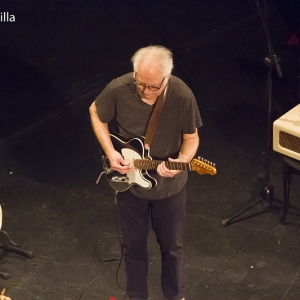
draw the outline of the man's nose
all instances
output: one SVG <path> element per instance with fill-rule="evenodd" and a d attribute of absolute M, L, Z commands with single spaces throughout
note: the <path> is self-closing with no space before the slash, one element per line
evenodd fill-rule
<path fill-rule="evenodd" d="M 151 94 L 151 89 L 150 91 L 149 86 L 145 85 L 143 88 L 143 93 L 149 93 L 150 92 Z"/>

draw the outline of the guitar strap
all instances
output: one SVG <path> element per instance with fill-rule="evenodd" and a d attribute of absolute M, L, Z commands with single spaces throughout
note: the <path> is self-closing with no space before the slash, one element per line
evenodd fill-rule
<path fill-rule="evenodd" d="M 146 150 L 149 150 L 152 141 L 156 130 L 156 128 L 158 121 L 160 115 L 166 100 L 169 87 L 170 83 L 170 79 L 169 79 L 167 84 L 162 92 L 158 97 L 152 114 L 150 119 L 145 138 L 144 142 L 144 146 Z"/>

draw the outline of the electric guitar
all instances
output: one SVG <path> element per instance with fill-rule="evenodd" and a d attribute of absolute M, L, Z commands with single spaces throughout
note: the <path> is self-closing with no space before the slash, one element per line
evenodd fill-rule
<path fill-rule="evenodd" d="M 102 157 L 103 167 L 103 171 L 106 175 L 110 186 L 119 192 L 127 191 L 131 186 L 136 185 L 146 189 L 150 189 L 157 184 L 156 180 L 148 174 L 148 170 L 156 170 L 157 166 L 163 161 L 159 160 L 152 160 L 143 145 L 144 138 L 133 138 L 128 141 L 124 141 L 121 135 L 115 134 L 110 134 L 113 145 L 116 151 L 120 152 L 125 160 L 130 162 L 133 170 L 126 174 L 121 174 L 111 169 L 109 161 L 105 153 Z M 195 171 L 200 174 L 206 174 L 215 175 L 217 171 L 214 164 L 198 156 L 198 159 L 194 159 L 189 163 L 165 161 L 167 167 L 172 170 L 180 170 Z"/>

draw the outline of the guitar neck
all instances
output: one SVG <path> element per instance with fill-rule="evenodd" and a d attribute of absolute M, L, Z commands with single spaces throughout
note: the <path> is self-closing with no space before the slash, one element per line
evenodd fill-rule
<path fill-rule="evenodd" d="M 158 160 L 140 159 L 134 159 L 134 167 L 137 169 L 142 169 L 155 170 L 159 164 L 163 162 L 162 160 Z M 173 170 L 187 170 L 191 171 L 191 168 L 190 163 L 176 162 L 165 161 L 165 163 L 168 169 Z"/>

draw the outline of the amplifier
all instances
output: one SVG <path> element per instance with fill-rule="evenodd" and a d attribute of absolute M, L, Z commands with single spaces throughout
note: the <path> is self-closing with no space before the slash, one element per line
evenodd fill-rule
<path fill-rule="evenodd" d="M 293 158 L 300 161 L 300 104 L 299 104 L 286 113 L 276 120 L 274 121 L 273 126 L 273 150 L 280 153 Z"/>

